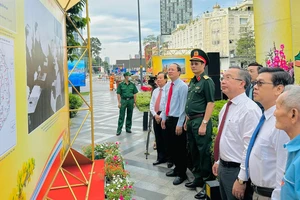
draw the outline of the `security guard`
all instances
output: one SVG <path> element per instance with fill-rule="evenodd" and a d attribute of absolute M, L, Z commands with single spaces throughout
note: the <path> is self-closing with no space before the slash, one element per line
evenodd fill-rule
<path fill-rule="evenodd" d="M 129 80 L 131 75 L 131 73 L 127 72 L 125 73 L 124 74 L 125 80 L 118 85 L 117 90 L 118 106 L 120 110 L 119 114 L 118 127 L 116 135 L 119 136 L 121 133 L 124 122 L 125 112 L 127 108 L 126 127 L 126 131 L 127 133 L 131 133 L 132 119 L 132 115 L 134 106 L 136 102 L 136 94 L 138 91 L 134 83 L 133 83 Z"/>
<path fill-rule="evenodd" d="M 193 172 L 195 179 L 191 182 L 185 184 L 186 187 L 193 189 L 197 187 L 203 187 L 206 180 L 210 179 L 212 175 L 212 168 L 210 148 L 212 141 L 212 123 L 210 119 L 214 106 L 214 102 L 215 86 L 213 80 L 205 74 L 204 70 L 209 63 L 209 59 L 206 53 L 199 49 L 194 49 L 191 53 L 191 69 L 195 76 L 192 79 L 189 85 L 188 96 L 185 111 L 187 116 L 186 117 L 185 129 L 187 130 L 188 144 L 189 151 L 191 152 L 193 165 L 194 169 Z M 205 199 L 205 192 L 202 191 L 195 196 L 196 199 Z"/>

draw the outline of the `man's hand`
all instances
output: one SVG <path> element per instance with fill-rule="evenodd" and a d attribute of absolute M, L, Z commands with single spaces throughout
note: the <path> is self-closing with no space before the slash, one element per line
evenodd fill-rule
<path fill-rule="evenodd" d="M 241 184 L 236 180 L 234 183 L 232 191 L 232 194 L 237 198 L 242 200 L 244 197 L 245 190 L 246 188 L 246 184 Z"/>
<path fill-rule="evenodd" d="M 186 120 L 183 127 L 186 132 L 187 130 L 187 123 Z"/>
<path fill-rule="evenodd" d="M 118 108 L 121 108 L 121 103 L 118 103 Z"/>
<path fill-rule="evenodd" d="M 165 122 L 165 120 L 163 120 L 162 119 L 161 124 L 162 129 L 166 129 Z"/>
<path fill-rule="evenodd" d="M 154 117 L 156 122 L 158 123 L 156 124 L 159 124 L 162 118 L 161 119 L 160 115 L 155 115 L 155 117 Z"/>
<path fill-rule="evenodd" d="M 206 134 L 206 124 L 204 124 L 202 123 L 199 128 L 198 131 L 198 135 L 203 136 Z"/>
<path fill-rule="evenodd" d="M 219 164 L 218 164 L 215 162 L 212 168 L 212 173 L 216 176 L 218 176 L 218 170 Z"/>
<path fill-rule="evenodd" d="M 182 134 L 182 127 L 176 126 L 175 134 L 179 136 Z"/>

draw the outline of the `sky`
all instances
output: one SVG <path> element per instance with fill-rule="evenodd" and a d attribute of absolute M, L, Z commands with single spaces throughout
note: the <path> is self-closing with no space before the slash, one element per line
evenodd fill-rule
<path fill-rule="evenodd" d="M 139 44 L 138 21 L 138 11 L 137 0 L 89 0 L 89 13 L 91 21 L 90 28 L 91 26 L 91 37 L 98 37 L 102 44 L 102 50 L 100 56 L 104 61 L 104 57 L 110 57 L 110 64 L 115 64 L 116 60 L 127 59 L 131 56 L 133 58 L 135 54 L 139 54 Z M 160 0 L 139 0 L 140 4 L 141 35 L 141 39 L 153 34 L 156 36 L 160 34 Z M 212 11 L 213 6 L 217 3 L 222 7 L 236 6 L 238 0 L 193 0 L 193 17 L 200 16 L 206 11 Z"/>

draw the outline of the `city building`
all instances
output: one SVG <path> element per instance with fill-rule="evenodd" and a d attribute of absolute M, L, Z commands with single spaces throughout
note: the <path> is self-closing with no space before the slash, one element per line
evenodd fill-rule
<path fill-rule="evenodd" d="M 192 4 L 192 0 L 160 0 L 160 17 L 161 35 L 170 35 L 175 28 L 176 30 L 176 25 L 179 24 L 183 24 L 188 23 L 191 19 L 192 21 L 193 13 Z"/>
<path fill-rule="evenodd" d="M 110 65 L 110 58 L 109 57 L 105 57 L 104 60 L 106 62 Z"/>
<path fill-rule="evenodd" d="M 236 46 L 241 34 L 248 30 L 253 31 L 254 29 L 253 2 L 252 0 L 244 0 L 243 2 L 235 7 L 222 8 L 217 4 L 213 7 L 213 11 L 207 12 L 186 24 L 177 25 L 177 28 L 171 33 L 171 42 L 169 42 L 169 48 L 179 49 L 184 48 L 200 48 L 207 52 L 219 52 L 221 59 L 221 69 L 226 69 L 230 66 L 235 65 L 240 65 L 239 60 L 236 56 Z"/>
<path fill-rule="evenodd" d="M 116 64 L 114 65 L 113 66 L 114 70 L 117 66 L 119 69 L 120 67 L 122 68 L 126 68 L 128 72 L 129 71 L 133 70 L 138 71 L 140 68 L 140 59 L 138 58 L 129 58 L 131 59 L 121 60 L 116 60 Z M 142 65 L 144 69 L 146 65 L 145 61 L 145 58 L 142 58 Z"/>

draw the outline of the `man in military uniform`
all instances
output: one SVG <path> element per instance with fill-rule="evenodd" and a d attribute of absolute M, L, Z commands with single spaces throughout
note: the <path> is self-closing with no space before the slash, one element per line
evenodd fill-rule
<path fill-rule="evenodd" d="M 185 109 L 186 115 L 186 122 L 184 127 L 187 131 L 188 143 L 188 147 L 192 157 L 193 167 L 194 167 L 193 172 L 195 179 L 191 182 L 184 184 L 188 188 L 194 189 L 197 187 L 203 187 L 206 180 L 210 179 L 212 175 L 211 166 L 212 168 L 210 148 L 212 141 L 212 123 L 210 119 L 214 106 L 214 102 L 215 86 L 213 80 L 205 74 L 204 70 L 209 63 L 209 59 L 206 53 L 199 49 L 194 49 L 191 53 L 191 69 L 195 76 L 192 79 L 189 85 L 188 96 Z M 205 199 L 205 192 L 203 190 L 194 197 L 197 199 Z"/>
<path fill-rule="evenodd" d="M 123 125 L 124 124 L 125 112 L 127 108 L 126 127 L 126 131 L 127 133 L 131 133 L 132 119 L 132 115 L 134 106 L 136 102 L 136 94 L 138 91 L 134 83 L 132 83 L 129 79 L 131 75 L 129 72 L 125 72 L 127 73 L 124 73 L 125 80 L 118 85 L 117 90 L 118 106 L 120 110 L 119 114 L 118 127 L 116 135 L 118 136 L 121 134 Z"/>

